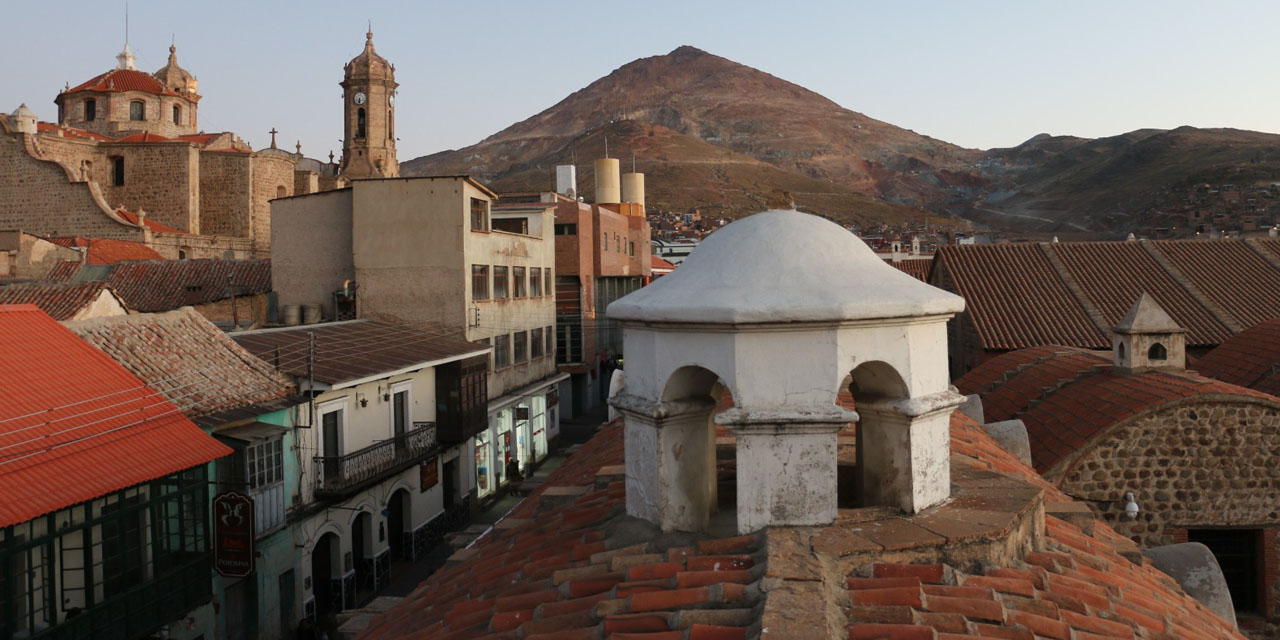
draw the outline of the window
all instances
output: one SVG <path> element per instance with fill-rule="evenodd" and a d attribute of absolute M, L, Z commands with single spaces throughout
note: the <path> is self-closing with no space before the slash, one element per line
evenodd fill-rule
<path fill-rule="evenodd" d="M 287 196 L 287 188 L 282 185 L 278 185 L 276 191 L 276 197 L 278 198 Z"/>
<path fill-rule="evenodd" d="M 494 299 L 505 299 L 509 297 L 508 288 L 508 267 L 504 266 L 493 266 L 493 295 Z"/>
<path fill-rule="evenodd" d="M 471 231 L 489 231 L 489 213 L 488 202 L 482 199 L 476 198 L 472 198 L 470 202 L 471 226 Z"/>
<path fill-rule="evenodd" d="M 621 252 L 622 250 L 622 246 L 620 236 L 615 232 L 614 236 L 616 251 Z"/>
<path fill-rule="evenodd" d="M 502 335 L 494 336 L 494 369 L 500 369 L 505 368 L 511 364 L 510 337 L 506 334 Z"/>
<path fill-rule="evenodd" d="M 405 435 L 410 429 L 411 415 L 410 417 L 409 383 L 402 383 L 392 386 L 392 396 L 391 401 L 392 435 L 396 442 L 396 451 L 406 449 Z"/>
<path fill-rule="evenodd" d="M 321 414 L 321 446 L 320 455 L 323 461 L 321 479 L 321 487 L 326 479 L 331 482 L 341 479 L 341 436 L 343 428 L 343 409 L 329 410 Z"/>
<path fill-rule="evenodd" d="M 84 102 L 84 121 L 94 121 L 96 118 L 96 100 L 92 99 L 89 99 Z"/>
<path fill-rule="evenodd" d="M 538 328 L 530 330 L 530 347 L 531 351 L 530 355 L 531 359 L 540 357 L 544 355 L 544 351 L 545 345 L 543 337 L 543 329 Z"/>
<path fill-rule="evenodd" d="M 285 511 L 283 449 L 283 438 L 275 438 L 246 446 L 245 451 L 245 478 L 250 494 L 256 505 L 257 520 L 255 524 L 255 533 L 259 535 L 276 528 L 284 523 Z"/>
<path fill-rule="evenodd" d="M 602 234 L 602 251 L 608 251 L 608 232 Z"/>
<path fill-rule="evenodd" d="M 388 110 L 387 114 L 388 124 L 388 140 L 394 140 L 394 115 L 392 111 Z"/>
<path fill-rule="evenodd" d="M 1208 547 L 1221 567 L 1236 613 L 1256 614 L 1261 612 L 1262 602 L 1258 596 L 1268 591 L 1260 583 L 1261 576 L 1259 570 L 1263 557 L 1260 551 L 1263 541 L 1260 530 L 1252 529 L 1205 529 L 1207 530 L 1188 530 L 1188 542 L 1199 542 Z"/>
<path fill-rule="evenodd" d="M 119 156 L 111 157 L 112 167 L 112 175 L 111 177 L 113 186 L 123 186 L 125 183 L 125 165 L 124 158 Z"/>
<path fill-rule="evenodd" d="M 543 288 L 543 295 L 551 295 L 553 292 L 552 288 L 553 278 L 552 269 L 549 267 L 544 269 Z"/>
<path fill-rule="evenodd" d="M 555 339 L 553 326 L 549 326 L 544 329 L 545 349 L 545 353 L 550 354 L 555 353 Z"/>
<path fill-rule="evenodd" d="M 486 265 L 472 265 L 472 300 L 489 300 L 489 267 Z"/>
<path fill-rule="evenodd" d="M 145 104 L 141 101 L 132 101 L 130 104 L 130 121 L 143 121 L 145 118 Z"/>
<path fill-rule="evenodd" d="M 525 277 L 526 271 L 525 267 L 520 266 L 512 267 L 512 273 L 514 284 L 514 298 L 521 298 L 527 297 L 528 293 L 527 288 L 527 282 Z"/>
<path fill-rule="evenodd" d="M 554 224 L 554 234 L 558 236 L 577 236 L 577 224 Z"/>
<path fill-rule="evenodd" d="M 493 352 L 491 352 L 486 356 L 487 364 L 487 371 L 492 372 L 494 368 L 493 357 Z M 489 346 L 492 342 L 490 338 L 482 338 L 484 339 L 475 340 L 474 342 L 485 345 L 485 346 Z"/>
<path fill-rule="evenodd" d="M 634 241 L 629 241 L 629 255 L 633 257 L 635 256 L 635 245 Z"/>
<path fill-rule="evenodd" d="M 524 331 L 514 333 L 514 363 L 518 364 L 528 360 L 528 332 Z"/>
<path fill-rule="evenodd" d="M 356 138 L 362 138 L 366 137 L 366 113 L 364 108 L 359 108 L 357 111 Z"/>
<path fill-rule="evenodd" d="M 530 295 L 535 297 L 543 295 L 541 274 L 542 274 L 541 268 L 534 267 L 530 269 L 530 286 L 529 284 Z"/>
<path fill-rule="evenodd" d="M 175 104 L 172 108 L 172 114 L 173 124 L 177 125 L 181 125 L 181 107 Z"/>
<path fill-rule="evenodd" d="M 1163 361 L 1167 359 L 1167 350 L 1161 343 L 1155 343 L 1149 348 L 1148 355 L 1148 359 L 1154 361 Z"/>

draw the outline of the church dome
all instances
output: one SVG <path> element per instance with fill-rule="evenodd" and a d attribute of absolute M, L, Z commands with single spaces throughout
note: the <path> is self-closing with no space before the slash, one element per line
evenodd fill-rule
<path fill-rule="evenodd" d="M 771 210 L 740 219 L 707 237 L 674 272 L 610 304 L 606 313 L 613 319 L 654 322 L 721 323 L 765 323 L 850 320 L 948 314 L 963 311 L 964 299 L 921 282 L 884 262 L 856 235 L 821 217 L 792 211 Z"/>
<path fill-rule="evenodd" d="M 391 75 L 394 71 L 393 65 L 377 53 L 374 47 L 372 30 L 366 32 L 366 43 L 363 51 L 349 62 L 347 66 L 348 76 L 385 75 Z"/>
<path fill-rule="evenodd" d="M 197 89 L 197 80 L 195 76 L 178 65 L 176 54 L 176 46 L 171 45 L 169 49 L 169 57 L 166 65 L 152 75 L 163 84 L 165 88 L 176 93 L 182 94 L 190 99 L 198 100 Z"/>

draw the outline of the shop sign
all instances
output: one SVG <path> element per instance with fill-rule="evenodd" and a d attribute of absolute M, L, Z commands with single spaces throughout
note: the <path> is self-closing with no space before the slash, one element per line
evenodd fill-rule
<path fill-rule="evenodd" d="M 438 483 L 439 469 L 439 458 L 435 457 L 427 461 L 420 465 L 420 492 L 424 492 L 433 487 Z"/>
<path fill-rule="evenodd" d="M 213 502 L 214 524 L 214 568 L 224 577 L 246 577 L 254 572 L 254 518 L 255 512 L 253 498 L 236 492 L 228 492 L 216 496 Z"/>

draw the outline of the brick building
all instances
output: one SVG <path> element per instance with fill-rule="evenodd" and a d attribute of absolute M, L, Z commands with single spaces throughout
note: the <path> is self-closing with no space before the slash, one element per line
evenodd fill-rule
<path fill-rule="evenodd" d="M 1190 541 L 1203 543 L 1211 549 L 1225 574 L 1241 629 L 1256 637 L 1276 637 L 1280 621 L 1279 520 L 1274 506 L 1280 498 L 1280 477 L 1274 452 L 1280 450 L 1280 398 L 1201 376 L 1184 369 L 1184 332 L 1146 296 L 1117 327 L 1111 354 L 1070 347 L 1041 346 L 992 357 L 955 383 L 961 393 L 980 394 L 984 421 L 1020 420 L 1025 427 L 1034 468 L 1065 493 L 1089 503 L 1103 521 L 1144 548 Z M 1135 515 L 1125 514 L 1129 493 L 1140 510 Z"/>

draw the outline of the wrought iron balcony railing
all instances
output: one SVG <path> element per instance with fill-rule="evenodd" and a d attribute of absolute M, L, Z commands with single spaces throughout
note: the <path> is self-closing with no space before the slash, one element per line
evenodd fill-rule
<path fill-rule="evenodd" d="M 328 457 L 318 456 L 314 458 L 315 472 L 317 480 L 316 492 L 319 497 L 332 497 L 352 493 L 375 481 L 403 470 L 425 459 L 437 449 L 436 423 L 432 422 L 413 422 L 413 429 L 392 438 L 344 455 Z"/>

